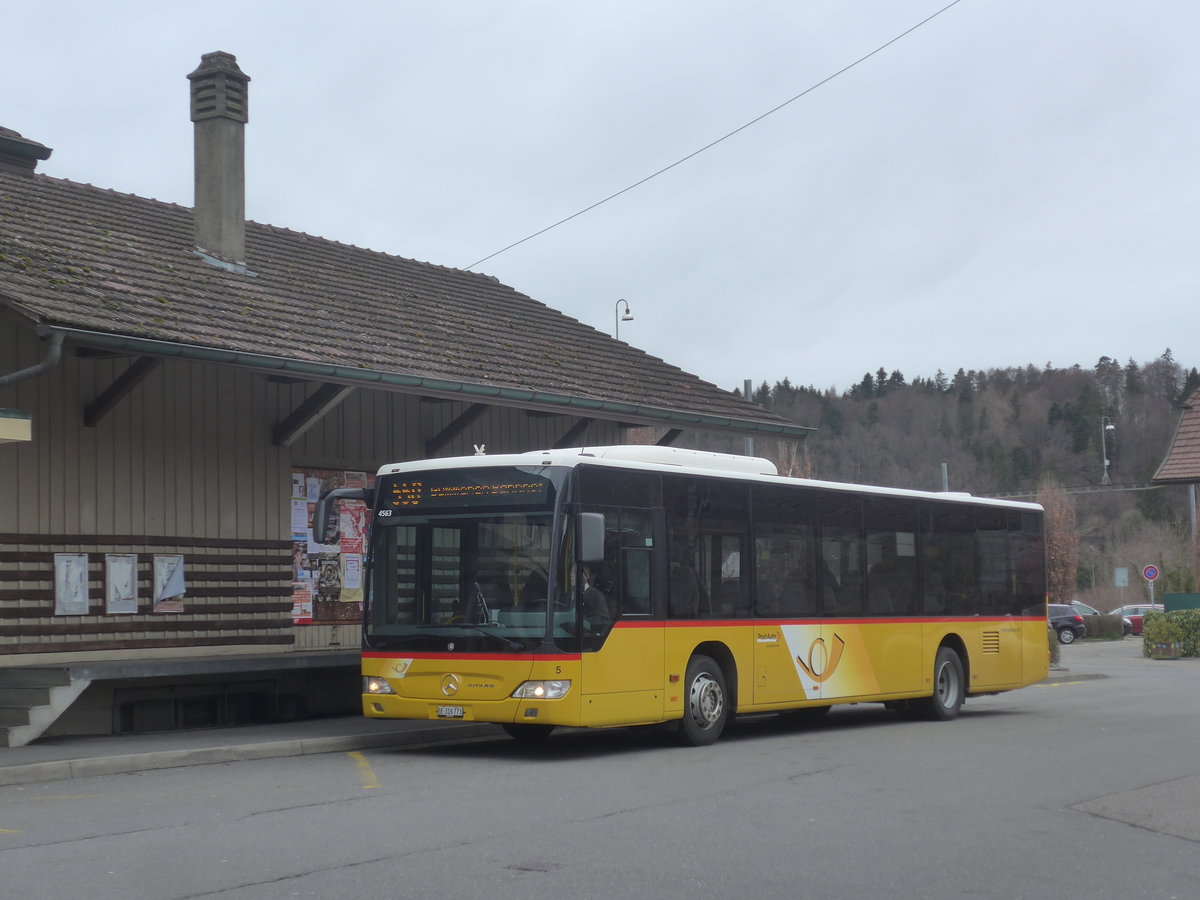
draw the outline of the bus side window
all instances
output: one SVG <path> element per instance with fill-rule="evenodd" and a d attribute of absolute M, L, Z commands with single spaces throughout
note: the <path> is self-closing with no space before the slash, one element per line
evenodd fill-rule
<path fill-rule="evenodd" d="M 670 616 L 678 618 L 748 616 L 751 606 L 751 561 L 747 558 L 750 506 L 750 487 L 743 483 L 703 477 L 664 475 L 662 481 L 670 563 Z"/>
<path fill-rule="evenodd" d="M 725 535 L 714 538 L 714 543 L 719 546 L 719 568 L 717 588 L 718 599 L 714 604 L 713 614 L 720 617 L 731 617 L 740 618 L 749 616 L 751 611 L 749 587 L 747 583 L 749 574 L 748 567 L 743 564 L 742 535 Z"/>
<path fill-rule="evenodd" d="M 816 588 L 816 550 L 815 527 L 816 506 L 813 492 L 780 485 L 753 485 L 751 503 L 753 513 L 756 556 L 756 615 L 791 617 L 816 615 L 819 611 Z"/>
<path fill-rule="evenodd" d="M 623 612 L 638 615 L 646 615 L 652 613 L 651 594 L 651 550 L 647 548 L 622 548 L 622 586 L 624 598 Z"/>
<path fill-rule="evenodd" d="M 654 545 L 652 518 L 648 510 L 596 506 L 584 507 L 586 511 L 603 512 L 605 523 L 604 546 L 604 560 L 588 567 L 596 580 L 596 585 L 605 595 L 607 607 L 613 621 L 623 615 L 650 615 L 653 611 L 653 567 Z"/>
<path fill-rule="evenodd" d="M 934 615 L 977 615 L 975 524 L 974 508 L 947 503 L 937 503 L 928 505 L 923 513 L 923 536 L 921 557 L 923 580 L 923 612 Z"/>
<path fill-rule="evenodd" d="M 913 501 L 890 498 L 868 497 L 863 500 L 866 525 L 867 572 L 867 595 L 868 613 L 878 615 L 910 615 L 916 612 L 919 576 L 917 563 L 916 534 L 918 527 L 918 510 Z"/>
<path fill-rule="evenodd" d="M 669 615 L 673 618 L 698 618 L 703 610 L 708 608 L 708 598 L 698 571 L 686 556 L 681 559 L 672 559 L 669 577 L 670 581 Z"/>
<path fill-rule="evenodd" d="M 824 613 L 842 616 L 857 616 L 862 614 L 864 581 L 862 514 L 861 497 L 826 490 L 819 498 L 823 569 L 821 583 L 824 596 Z"/>

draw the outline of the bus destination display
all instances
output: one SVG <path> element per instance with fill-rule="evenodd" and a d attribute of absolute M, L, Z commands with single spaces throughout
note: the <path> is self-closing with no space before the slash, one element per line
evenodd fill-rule
<path fill-rule="evenodd" d="M 397 509 L 423 509 L 472 506 L 544 505 L 549 495 L 550 481 L 513 470 L 495 471 L 467 471 L 417 473 L 411 476 L 390 478 L 386 487 L 386 502 L 389 507 Z"/>

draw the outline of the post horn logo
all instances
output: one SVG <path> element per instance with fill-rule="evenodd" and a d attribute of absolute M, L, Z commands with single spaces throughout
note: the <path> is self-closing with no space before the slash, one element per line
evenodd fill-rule
<path fill-rule="evenodd" d="M 460 681 L 457 675 L 451 674 L 444 676 L 441 682 L 441 689 L 444 695 L 448 696 L 454 696 L 458 692 L 460 685 Z"/>
<path fill-rule="evenodd" d="M 845 641 L 835 633 L 833 637 L 832 649 L 826 648 L 824 638 L 817 637 L 810 646 L 807 663 L 797 654 L 796 661 L 806 674 L 817 683 L 822 683 L 831 677 L 836 669 L 842 657 L 845 645 Z"/>

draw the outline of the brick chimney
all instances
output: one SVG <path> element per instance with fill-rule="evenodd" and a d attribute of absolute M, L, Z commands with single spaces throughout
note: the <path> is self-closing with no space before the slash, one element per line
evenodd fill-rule
<path fill-rule="evenodd" d="M 207 261 L 233 271 L 245 272 L 245 205 L 244 134 L 248 116 L 247 76 L 239 69 L 234 55 L 219 51 L 202 55 L 200 66 L 187 76 L 191 83 L 191 119 L 194 124 L 195 195 L 194 200 L 195 239 L 199 253 Z"/>
<path fill-rule="evenodd" d="M 47 159 L 53 153 L 51 149 L 37 142 L 23 138 L 18 132 L 0 126 L 0 171 L 4 171 L 29 175 L 33 174 L 38 161 Z"/>

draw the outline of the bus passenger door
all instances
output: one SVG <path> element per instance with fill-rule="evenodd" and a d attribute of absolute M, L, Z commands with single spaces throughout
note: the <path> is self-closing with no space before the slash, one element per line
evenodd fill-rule
<path fill-rule="evenodd" d="M 589 650 L 585 640 L 581 666 L 583 724 L 592 726 L 660 721 L 664 712 L 665 680 L 665 631 L 658 596 L 657 556 L 652 511 L 605 508 L 605 562 L 598 568 L 589 570 L 606 596 L 612 620 L 601 645 Z"/>

